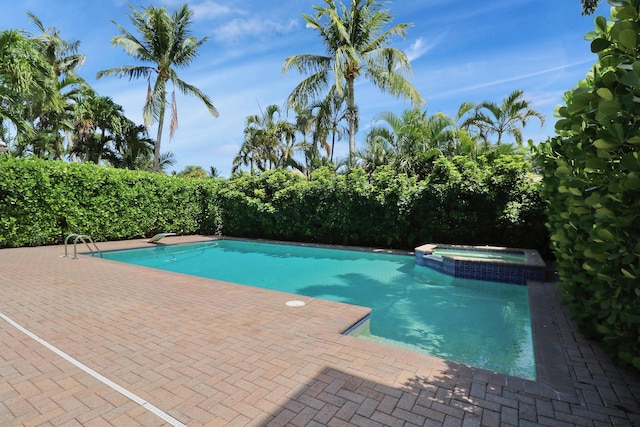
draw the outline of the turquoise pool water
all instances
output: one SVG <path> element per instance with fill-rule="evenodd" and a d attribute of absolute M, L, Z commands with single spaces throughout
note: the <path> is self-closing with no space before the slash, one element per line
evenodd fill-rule
<path fill-rule="evenodd" d="M 523 286 L 455 278 L 416 265 L 413 256 L 229 240 L 185 245 L 160 246 L 124 251 L 104 252 L 104 258 L 182 273 L 369 307 L 373 310 L 369 322 L 369 332 L 361 330 L 355 334 L 363 338 L 424 352 L 449 360 L 525 378 L 535 379 L 535 360 L 532 341 L 527 288 Z"/>
<path fill-rule="evenodd" d="M 468 258 L 472 258 L 480 260 L 495 260 L 516 262 L 520 262 L 524 263 L 526 261 L 526 257 L 523 253 L 500 251 L 493 251 L 471 250 L 462 249 L 440 248 L 435 248 L 432 255 L 443 256 L 459 256 Z"/>

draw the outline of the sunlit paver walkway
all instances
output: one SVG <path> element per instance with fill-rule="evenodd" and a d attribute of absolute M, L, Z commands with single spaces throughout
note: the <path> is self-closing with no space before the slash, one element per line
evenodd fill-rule
<path fill-rule="evenodd" d="M 613 366 L 597 347 L 577 333 L 558 302 L 552 284 L 530 285 L 535 338 L 539 360 L 539 382 L 517 379 L 371 343 L 339 334 L 369 312 L 364 308 L 181 275 L 87 257 L 76 260 L 61 258 L 63 247 L 0 249 L 0 426 L 157 426 L 161 425 L 258 426 L 536 426 L 640 426 L 640 382 L 636 374 Z M 144 240 L 99 244 L 103 250 L 148 245 Z M 303 307 L 287 307 L 285 301 L 300 298 L 308 303 Z M 173 237 L 170 243 L 192 241 L 195 237 Z"/>

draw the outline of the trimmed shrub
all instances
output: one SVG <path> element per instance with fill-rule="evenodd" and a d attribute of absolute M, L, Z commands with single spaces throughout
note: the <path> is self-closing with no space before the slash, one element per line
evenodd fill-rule
<path fill-rule="evenodd" d="M 599 60 L 585 80 L 565 95 L 566 106 L 560 108 L 556 128 L 558 135 L 540 147 L 544 170 L 544 197 L 548 202 L 548 223 L 564 298 L 581 328 L 587 335 L 602 342 L 604 348 L 616 359 L 640 368 L 640 54 L 637 48 L 640 31 L 640 2 L 636 0 L 619 0 L 611 9 L 612 19 L 609 23 L 602 15 L 595 18 L 596 30 L 588 34 L 593 52 L 598 54 Z"/>
<path fill-rule="evenodd" d="M 511 156 L 494 165 L 479 165 L 465 158 L 441 159 L 436 162 L 433 173 L 423 182 L 397 173 L 389 167 L 380 168 L 368 178 L 363 170 L 356 169 L 346 175 L 336 175 L 331 169 L 319 169 L 310 180 L 286 171 L 274 170 L 253 176 L 246 174 L 229 179 L 183 179 L 142 172 L 105 168 L 89 164 L 74 164 L 25 159 L 0 159 L 0 247 L 61 243 L 68 233 L 90 234 L 95 240 L 120 239 L 149 236 L 159 232 L 222 234 L 232 236 L 333 244 L 409 249 L 427 242 L 506 245 L 535 248 L 544 252 L 548 244 L 543 223 L 528 222 L 542 214 L 537 187 L 531 183 L 527 171 L 528 163 L 520 156 Z"/>
<path fill-rule="evenodd" d="M 36 246 L 63 242 L 65 236 L 71 233 L 90 234 L 94 240 L 121 239 L 149 236 L 159 232 L 168 231 L 184 234 L 202 232 L 201 225 L 206 218 L 206 231 L 211 232 L 218 230 L 220 222 L 217 207 L 211 206 L 203 196 L 216 194 L 216 180 L 180 179 L 149 173 L 100 167 L 92 164 L 80 164 L 34 159 L 13 159 L 4 157 L 0 162 L 0 247 Z M 205 183 L 210 187 L 205 190 Z"/>

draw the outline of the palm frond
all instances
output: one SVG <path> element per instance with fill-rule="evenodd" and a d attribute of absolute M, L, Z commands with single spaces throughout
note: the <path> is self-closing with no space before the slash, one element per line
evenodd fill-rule
<path fill-rule="evenodd" d="M 219 117 L 219 112 L 213 104 L 210 98 L 203 92 L 198 88 L 181 80 L 173 70 L 171 70 L 171 75 L 170 79 L 173 84 L 179 89 L 182 94 L 194 96 L 204 104 L 208 110 L 210 114 L 215 117 Z"/>
<path fill-rule="evenodd" d="M 310 99 L 315 99 L 329 86 L 329 73 L 326 71 L 321 71 L 306 78 L 293 89 L 287 100 L 287 104 L 292 107 L 307 105 Z"/>
<path fill-rule="evenodd" d="M 115 76 L 121 78 L 126 76 L 130 80 L 141 78 L 149 78 L 153 74 L 157 73 L 157 70 L 155 68 L 147 66 L 121 66 L 99 71 L 96 76 L 97 79 L 107 76 Z"/>

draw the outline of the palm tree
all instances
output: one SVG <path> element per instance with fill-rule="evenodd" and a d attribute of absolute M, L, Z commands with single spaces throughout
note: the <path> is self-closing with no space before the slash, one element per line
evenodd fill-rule
<path fill-rule="evenodd" d="M 317 125 L 314 134 L 314 138 L 320 139 L 325 138 L 330 134 L 331 138 L 331 143 L 329 149 L 329 161 L 333 162 L 334 158 L 335 144 L 349 130 L 340 124 L 351 116 L 350 112 L 346 106 L 346 99 L 333 88 L 332 88 L 326 98 L 319 102 L 313 104 L 312 108 L 317 109 L 316 118 Z M 352 116 L 357 119 L 357 111 Z M 358 124 L 356 121 L 356 129 Z"/>
<path fill-rule="evenodd" d="M 159 161 L 158 173 L 167 173 L 169 167 L 175 165 L 176 161 L 174 153 L 170 151 L 161 153 Z M 152 154 L 147 157 L 145 157 L 144 153 L 142 153 L 135 158 L 135 165 L 133 169 L 152 172 L 153 166 L 153 162 L 154 158 Z"/>
<path fill-rule="evenodd" d="M 55 75 L 58 77 L 69 74 L 75 75 L 75 69 L 80 66 L 85 62 L 86 56 L 82 54 L 77 53 L 80 45 L 79 41 L 68 42 L 60 38 L 58 29 L 54 27 L 46 28 L 40 19 L 34 14 L 30 12 L 26 14 L 42 34 L 31 37 L 38 45 L 46 60 L 54 66 Z"/>
<path fill-rule="evenodd" d="M 202 166 L 192 165 L 188 165 L 181 171 L 176 174 L 176 176 L 186 178 L 197 178 L 202 179 L 207 177 L 208 175 L 206 171 Z"/>
<path fill-rule="evenodd" d="M 163 173 L 167 173 L 167 169 L 172 166 L 176 164 L 175 154 L 170 151 L 161 153 L 160 158 L 158 164 L 158 172 Z M 146 162 L 146 168 L 141 167 L 138 169 L 147 170 L 151 170 L 148 166 L 148 162 Z"/>
<path fill-rule="evenodd" d="M 17 137 L 27 141 L 34 136 L 33 125 L 28 121 L 33 115 L 33 111 L 44 109 L 60 111 L 62 107 L 56 95 L 56 88 L 53 82 L 54 71 L 51 65 L 41 54 L 32 40 L 13 30 L 9 31 L 0 31 L 0 126 L 4 129 L 10 125 L 15 126 Z"/>
<path fill-rule="evenodd" d="M 358 116 L 355 101 L 355 82 L 357 78 L 363 76 L 384 92 L 411 100 L 414 105 L 425 104 L 424 100 L 418 92 L 404 76 L 402 72 L 411 72 L 411 66 L 405 52 L 389 46 L 389 40 L 396 35 L 404 38 L 409 24 L 398 24 L 386 30 L 382 28 L 392 20 L 390 11 L 382 8 L 384 3 L 380 0 L 351 0 L 348 8 L 342 3 L 337 3 L 332 0 L 324 0 L 328 7 L 314 6 L 316 12 L 314 16 L 303 14 L 307 27 L 316 30 L 321 37 L 326 49 L 326 55 L 302 54 L 286 58 L 282 70 L 284 74 L 293 68 L 304 74 L 312 74 L 303 80 L 288 97 L 289 106 L 308 105 L 310 100 L 318 97 L 332 85 L 340 95 L 346 96 L 348 110 L 353 113 L 348 116 L 349 130 L 349 149 L 351 162 L 355 153 L 355 136 L 357 129 Z"/>
<path fill-rule="evenodd" d="M 232 174 L 239 172 L 242 166 L 250 166 L 250 173 L 253 174 L 255 165 L 259 160 L 257 153 L 256 147 L 253 145 L 255 141 L 252 139 L 245 133 L 245 138 L 237 154 L 234 158 L 232 162 L 232 168 L 231 170 Z"/>
<path fill-rule="evenodd" d="M 30 38 L 42 56 L 53 68 L 52 80 L 55 84 L 55 95 L 57 99 L 53 108 L 48 104 L 41 105 L 34 109 L 32 118 L 36 125 L 37 136 L 33 140 L 52 140 L 55 159 L 63 159 L 63 130 L 69 136 L 73 127 L 73 107 L 76 102 L 81 89 L 90 87 L 74 70 L 85 62 L 85 55 L 78 53 L 79 41 L 69 42 L 60 38 L 58 29 L 54 27 L 46 28 L 40 19 L 32 13 L 28 13 L 29 18 L 40 32 L 40 35 L 30 35 Z M 72 144 L 70 139 L 68 145 Z"/>
<path fill-rule="evenodd" d="M 233 162 L 232 172 L 237 172 L 242 165 L 251 166 L 252 172 L 254 166 L 263 171 L 273 168 L 283 168 L 288 166 L 299 167 L 298 163 L 292 157 L 297 148 L 295 144 L 295 126 L 285 121 L 280 119 L 280 109 L 277 105 L 271 104 L 259 115 L 248 116 L 246 120 L 245 132 L 245 140 Z"/>
<path fill-rule="evenodd" d="M 131 79 L 142 77 L 148 79 L 148 90 L 143 112 L 146 127 L 157 120 L 158 128 L 153 163 L 153 171 L 158 172 L 160 168 L 160 153 L 165 110 L 167 104 L 166 91 L 168 80 L 184 94 L 196 96 L 214 117 L 218 117 L 218 112 L 207 95 L 197 88 L 185 82 L 178 77 L 175 68 L 188 66 L 197 55 L 198 49 L 208 38 L 198 39 L 190 34 L 193 13 L 185 3 L 180 9 L 169 14 L 165 7 L 146 7 L 139 11 L 130 6 L 132 12 L 129 18 L 141 37 L 137 37 L 112 20 L 122 34 L 112 38 L 112 43 L 115 47 L 122 46 L 127 54 L 144 63 L 151 63 L 153 66 L 137 65 L 116 67 L 98 72 L 97 78 L 112 75 Z M 172 138 L 178 126 L 177 107 L 174 88 L 172 94 L 171 109 L 170 138 Z M 152 87 L 151 78 L 156 77 Z"/>
<path fill-rule="evenodd" d="M 388 128 L 384 127 L 374 127 L 366 134 L 366 148 L 362 150 L 357 151 L 356 156 L 360 159 L 359 166 L 363 168 L 369 175 L 373 174 L 378 167 L 392 164 L 394 157 L 392 145 L 394 138 L 392 131 Z"/>
<path fill-rule="evenodd" d="M 20 151 L 29 151 L 29 147 L 34 147 L 33 153 L 41 157 L 61 160 L 64 156 L 65 152 L 70 151 L 73 145 L 72 134 L 74 123 L 74 112 L 81 95 L 82 87 L 86 86 L 84 80 L 74 75 L 64 75 L 58 78 L 52 79 L 50 84 L 55 89 L 53 97 L 54 103 L 32 103 L 26 115 L 32 122 L 34 135 L 27 138 L 21 138 L 18 142 Z M 67 149 L 64 145 L 65 134 L 67 138 Z"/>
<path fill-rule="evenodd" d="M 485 101 L 477 105 L 461 126 L 464 129 L 472 130 L 477 132 L 482 140 L 489 143 L 489 136 L 495 134 L 497 135 L 496 145 L 501 145 L 503 136 L 508 135 L 513 136 L 517 144 L 521 145 L 523 141 L 522 130 L 532 118 L 536 118 L 544 125 L 545 119 L 543 115 L 530 107 L 530 102 L 522 98 L 524 92 L 516 89 L 499 105 L 493 102 Z"/>
<path fill-rule="evenodd" d="M 294 110 L 296 115 L 292 125 L 295 132 L 299 132 L 302 136 L 302 140 L 289 145 L 292 152 L 296 149 L 298 149 L 304 153 L 305 161 L 305 166 L 304 168 L 307 176 L 311 173 L 314 167 L 314 161 L 319 157 L 318 148 L 316 143 L 314 127 L 317 127 L 317 119 L 314 115 L 313 107 L 311 106 L 306 107 L 296 106 Z"/>
<path fill-rule="evenodd" d="M 428 116 L 426 110 L 416 108 L 405 110 L 399 116 L 391 112 L 383 112 L 377 117 L 385 123 L 384 127 L 375 126 L 370 132 L 369 140 L 378 141 L 376 147 L 380 147 L 380 140 L 385 140 L 385 144 L 389 147 L 387 156 L 391 158 L 391 164 L 397 172 L 424 177 L 429 171 L 433 158 L 445 154 L 451 154 L 455 151 L 456 139 L 453 120 L 440 113 Z"/>
<path fill-rule="evenodd" d="M 76 123 L 75 127 L 77 142 L 72 148 L 72 154 L 85 161 L 91 161 L 99 165 L 105 157 L 112 158 L 115 154 L 117 136 L 123 133 L 125 127 L 129 122 L 124 115 L 123 106 L 117 105 L 110 97 L 99 96 L 92 90 L 85 90 L 75 109 Z"/>
<path fill-rule="evenodd" d="M 114 150 L 111 152 L 112 156 L 108 159 L 111 164 L 117 168 L 138 169 L 143 162 L 147 159 L 152 159 L 154 150 L 154 141 L 148 137 L 146 128 L 142 125 L 137 125 L 128 119 L 124 119 L 121 132 L 117 133 L 114 137 Z"/>

